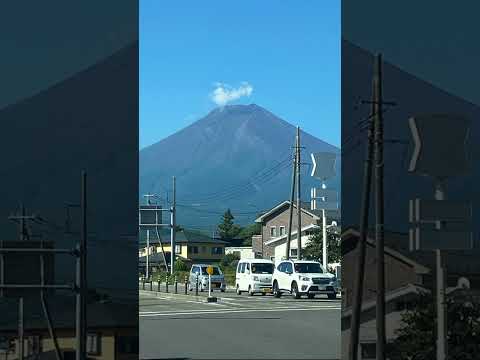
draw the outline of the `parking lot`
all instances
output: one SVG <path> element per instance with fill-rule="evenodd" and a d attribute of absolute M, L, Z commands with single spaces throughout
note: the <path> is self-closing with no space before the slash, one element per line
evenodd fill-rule
<path fill-rule="evenodd" d="M 163 286 L 158 293 L 155 285 L 152 291 L 140 290 L 140 358 L 145 359 L 340 359 L 340 300 L 330 300 L 320 295 L 314 299 L 303 298 L 296 300 L 287 295 L 277 299 L 270 295 L 238 295 L 229 288 L 225 293 L 215 292 L 218 301 L 214 303 L 206 303 L 208 292 L 199 293 L 197 297 L 194 291 L 184 295 L 184 288 L 179 286 L 178 294 L 173 293 L 174 288 L 170 287 L 168 294 Z"/>

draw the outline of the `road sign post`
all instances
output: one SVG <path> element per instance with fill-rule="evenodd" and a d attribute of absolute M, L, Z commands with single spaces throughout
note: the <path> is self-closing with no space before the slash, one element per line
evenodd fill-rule
<path fill-rule="evenodd" d="M 311 176 L 321 180 L 322 182 L 322 188 L 317 190 L 316 188 L 311 188 L 311 210 L 322 209 L 322 262 L 325 270 L 328 270 L 328 255 L 326 226 L 326 210 L 338 210 L 337 196 L 337 192 L 333 190 L 327 190 L 325 182 L 326 180 L 335 176 L 336 172 L 336 166 L 337 154 L 329 152 L 320 152 L 318 153 L 312 153 L 311 157 L 313 165 L 312 169 Z"/>
<path fill-rule="evenodd" d="M 446 330 L 447 316 L 445 305 L 445 267 L 442 261 L 441 250 L 471 249 L 473 245 L 472 233 L 468 229 L 468 225 L 471 221 L 471 206 L 468 202 L 446 201 L 443 184 L 450 177 L 467 174 L 469 168 L 466 150 L 466 142 L 468 135 L 470 122 L 462 116 L 443 114 L 434 114 L 409 118 L 409 124 L 415 147 L 408 171 L 435 178 L 435 200 L 416 199 L 410 202 L 410 222 L 415 225 L 410 230 L 410 250 L 434 250 L 436 259 L 437 344 L 436 349 L 436 360 L 443 360 L 447 358 Z M 453 231 L 445 224 L 463 224 L 462 231 Z M 427 230 L 422 227 L 426 224 L 435 224 L 435 230 Z"/>
<path fill-rule="evenodd" d="M 209 287 L 209 291 L 207 299 L 207 302 L 217 302 L 217 298 L 212 296 L 211 293 L 211 276 L 213 273 L 213 268 L 212 266 L 208 266 L 207 268 L 208 278 Z"/>

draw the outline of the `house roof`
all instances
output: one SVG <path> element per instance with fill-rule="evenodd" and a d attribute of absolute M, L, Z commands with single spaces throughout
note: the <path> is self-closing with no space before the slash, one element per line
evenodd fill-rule
<path fill-rule="evenodd" d="M 415 268 L 417 273 L 422 274 L 426 274 L 430 272 L 430 269 L 419 262 L 413 257 L 411 253 L 405 253 L 397 249 L 393 248 L 389 245 L 393 239 L 385 234 L 385 242 L 384 251 L 391 256 Z M 342 252 L 342 256 L 344 255 L 345 243 L 348 239 L 354 238 L 358 239 L 360 234 L 358 230 L 351 228 L 342 233 L 341 240 Z M 367 239 L 367 244 L 371 246 L 375 247 L 375 242 L 370 233 Z M 350 243 L 349 249 L 352 245 Z M 353 244 L 356 245 L 357 241 Z M 387 237 L 389 239 L 387 242 Z"/>
<path fill-rule="evenodd" d="M 274 207 L 268 211 L 264 213 L 255 220 L 256 223 L 261 223 L 268 217 L 279 211 L 283 208 L 288 208 L 290 204 L 289 199 L 278 204 Z M 310 210 L 310 202 L 301 202 L 301 206 L 302 212 L 311 216 L 316 220 L 319 220 L 322 216 L 322 210 Z M 339 220 L 339 211 L 327 211 L 327 217 L 330 217 Z M 294 202 L 292 207 L 297 208 L 296 203 Z"/>
<path fill-rule="evenodd" d="M 183 229 L 176 232 L 176 244 L 190 244 L 205 243 L 218 244 L 220 245 L 228 243 L 218 238 L 212 238 L 212 237 L 197 231 L 185 229 Z M 170 244 L 170 229 L 163 228 L 158 230 L 158 234 L 162 243 L 166 244 Z M 154 243 L 158 244 L 158 239 L 156 231 L 150 232 L 150 242 L 153 246 Z M 145 234 L 141 234 L 140 244 L 139 242 L 140 247 L 144 247 L 146 244 L 146 238 Z"/>
<path fill-rule="evenodd" d="M 417 285 L 413 284 L 408 284 L 404 286 L 390 291 L 385 294 L 385 299 L 386 303 L 393 301 L 399 298 L 409 294 L 419 294 L 422 292 L 430 292 L 429 290 Z M 376 307 L 376 298 L 363 302 L 361 308 L 361 312 L 369 310 Z M 342 312 L 341 318 L 350 317 L 352 313 L 352 306 L 345 308 Z"/>

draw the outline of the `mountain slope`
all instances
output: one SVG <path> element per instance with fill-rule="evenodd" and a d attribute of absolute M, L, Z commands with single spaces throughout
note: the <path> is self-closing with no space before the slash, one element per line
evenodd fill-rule
<path fill-rule="evenodd" d="M 177 200 L 179 204 L 179 224 L 203 227 L 209 224 L 217 223 L 222 212 L 229 206 L 239 222 L 244 223 L 252 220 L 259 211 L 269 208 L 288 198 L 290 192 L 291 176 L 291 160 L 296 128 L 258 105 L 233 105 L 215 109 L 206 116 L 191 125 L 163 140 L 140 151 L 140 196 L 148 192 L 165 195 L 167 189 L 171 189 L 171 178 L 174 174 L 177 178 Z M 301 131 L 302 161 L 311 165 L 310 152 L 331 151 L 339 154 L 339 149 Z M 302 166 L 302 198 L 307 201 L 311 186 L 318 185 L 318 181 L 310 177 L 311 166 Z M 332 180 L 332 185 L 338 186 L 339 178 Z"/>

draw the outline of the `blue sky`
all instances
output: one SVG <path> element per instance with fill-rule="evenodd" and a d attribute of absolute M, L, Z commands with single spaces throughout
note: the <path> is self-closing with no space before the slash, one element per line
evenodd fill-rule
<path fill-rule="evenodd" d="M 205 115 L 224 100 L 233 99 L 229 104 L 245 104 L 256 103 L 307 132 L 333 145 L 340 146 L 340 0 L 327 1 L 309 0 L 300 1 L 248 0 L 239 2 L 211 0 L 205 1 L 170 1 L 140 0 L 140 148 L 153 144 L 183 128 Z M 216 104 L 211 95 L 216 89 Z"/>

